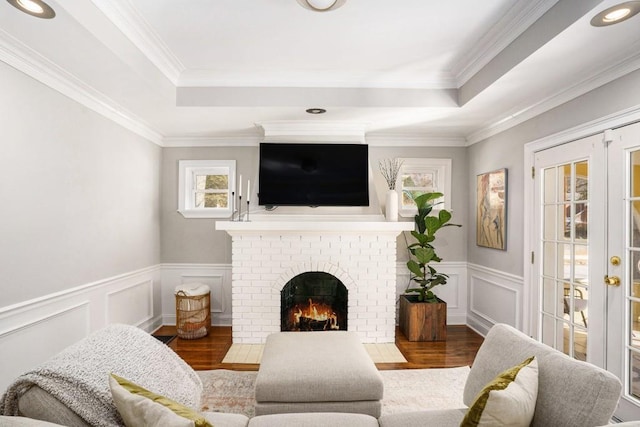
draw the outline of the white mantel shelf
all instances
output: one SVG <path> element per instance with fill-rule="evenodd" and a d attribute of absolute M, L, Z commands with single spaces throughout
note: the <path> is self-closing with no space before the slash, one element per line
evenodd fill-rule
<path fill-rule="evenodd" d="M 414 223 L 406 221 L 395 222 L 377 221 L 352 221 L 348 220 L 338 221 L 278 221 L 268 220 L 266 221 L 217 221 L 215 225 L 216 229 L 226 231 L 230 234 L 235 234 L 247 232 L 273 233 L 284 232 L 317 232 L 362 233 L 392 233 L 399 234 L 403 231 L 410 231 L 414 229 Z"/>

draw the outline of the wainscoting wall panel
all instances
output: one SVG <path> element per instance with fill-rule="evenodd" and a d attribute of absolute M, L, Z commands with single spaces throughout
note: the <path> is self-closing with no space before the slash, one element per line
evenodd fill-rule
<path fill-rule="evenodd" d="M 31 368 L 92 332 L 111 323 L 123 323 L 135 325 L 150 332 L 164 324 L 175 325 L 175 286 L 186 283 L 199 282 L 209 285 L 212 291 L 212 324 L 217 325 L 231 325 L 231 264 L 180 264 L 162 264 L 85 285 L 0 309 L 0 390 L 4 389 L 19 373 Z M 467 324 L 483 335 L 497 322 L 507 323 L 521 329 L 523 323 L 523 278 L 481 266 L 462 262 L 442 262 L 438 270 L 451 276 L 447 284 L 436 288 L 437 295 L 448 303 L 448 324 Z M 396 297 L 405 292 L 409 279 L 409 273 L 404 263 L 398 262 L 396 270 Z"/>
<path fill-rule="evenodd" d="M 524 281 L 522 277 L 513 275 L 500 271 L 473 264 L 467 264 L 469 279 L 468 283 L 469 295 L 469 310 L 467 322 L 470 327 L 485 335 L 492 326 L 497 323 L 505 323 L 522 330 L 524 318 L 523 311 Z"/>
<path fill-rule="evenodd" d="M 452 325 L 461 324 L 463 325 L 467 323 L 467 262 L 442 262 L 437 265 L 437 270 L 442 273 L 449 275 L 448 283 L 434 288 L 434 292 L 438 297 L 447 302 L 447 323 Z M 410 274 L 404 262 L 398 262 L 396 270 L 397 274 L 396 287 L 397 300 L 404 293 L 409 284 Z M 396 319 L 399 318 L 397 314 Z M 414 282 L 411 287 L 416 283 Z"/>
<path fill-rule="evenodd" d="M 153 318 L 153 280 L 146 280 L 144 281 L 107 294 L 107 323 L 122 323 L 134 325 L 144 324 Z"/>
<path fill-rule="evenodd" d="M 63 349 L 85 337 L 90 333 L 112 323 L 125 323 L 134 325 L 150 332 L 162 325 L 160 298 L 160 265 L 143 269 L 98 281 L 10 306 L 0 307 L 0 390 L 4 390 L 14 378 L 23 372 L 36 366 Z"/>
<path fill-rule="evenodd" d="M 231 264 L 196 264 L 183 263 L 179 264 L 162 264 L 162 288 L 161 292 L 162 304 L 162 320 L 165 325 L 176 325 L 175 302 L 175 289 L 178 285 L 197 282 L 207 284 L 211 290 L 211 317 L 213 325 L 231 325 Z"/>
<path fill-rule="evenodd" d="M 29 323 L 18 325 L 13 329 L 8 330 L 0 334 L 0 348 L 3 354 L 0 370 L 0 390 L 4 391 L 9 384 L 15 379 L 18 373 L 24 372 L 43 362 L 52 355 L 85 337 L 89 332 L 89 302 L 85 301 L 78 304 L 68 306 L 60 311 L 57 307 L 52 311 L 45 313 L 44 309 L 39 315 L 35 315 Z"/>

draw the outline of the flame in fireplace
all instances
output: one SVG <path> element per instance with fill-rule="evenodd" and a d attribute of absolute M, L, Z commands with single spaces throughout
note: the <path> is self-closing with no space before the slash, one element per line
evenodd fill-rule
<path fill-rule="evenodd" d="M 311 297 L 308 301 L 308 305 L 295 305 L 290 312 L 292 314 L 295 328 L 302 330 L 313 330 L 317 329 L 330 330 L 338 330 L 339 328 L 337 315 L 329 305 L 321 303 L 314 303 Z"/>

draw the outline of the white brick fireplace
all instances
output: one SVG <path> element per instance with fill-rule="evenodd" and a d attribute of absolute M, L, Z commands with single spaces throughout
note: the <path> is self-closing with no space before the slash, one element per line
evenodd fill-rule
<path fill-rule="evenodd" d="M 232 237 L 232 326 L 234 343 L 263 343 L 269 333 L 280 332 L 280 292 L 287 282 L 297 275 L 307 272 L 326 272 L 340 280 L 348 290 L 348 329 L 357 332 L 364 343 L 386 343 L 395 341 L 396 287 L 396 238 L 402 230 L 413 230 L 413 222 L 397 222 L 345 220 L 319 221 L 270 221 L 217 222 L 216 229 L 227 231 Z"/>

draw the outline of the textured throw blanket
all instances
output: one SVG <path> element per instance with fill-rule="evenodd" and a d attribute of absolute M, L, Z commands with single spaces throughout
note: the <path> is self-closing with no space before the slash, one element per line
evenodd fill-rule
<path fill-rule="evenodd" d="M 52 395 L 92 426 L 124 426 L 112 399 L 108 382 L 109 374 L 114 373 L 150 390 L 198 410 L 203 385 L 197 374 L 168 347 L 145 332 L 135 327 L 126 325 L 111 325 L 90 335 L 86 338 L 64 350 L 35 369 L 20 376 L 7 390 L 0 400 L 0 415 L 18 415 L 18 401 L 21 395 L 35 384 Z"/>

